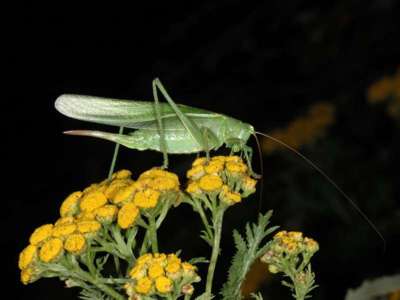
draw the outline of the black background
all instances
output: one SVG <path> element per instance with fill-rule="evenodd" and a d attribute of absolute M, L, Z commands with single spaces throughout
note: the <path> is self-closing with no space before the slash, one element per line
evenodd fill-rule
<path fill-rule="evenodd" d="M 89 2 L 75 3 L 68 1 L 18 3 L 6 20 L 5 60 L 7 65 L 3 117 L 3 163 L 5 176 L 1 243 L 3 264 L 6 274 L 3 285 L 10 288 L 14 299 L 75 299 L 77 291 L 64 289 L 62 283 L 56 280 L 43 279 L 29 286 L 20 285 L 17 266 L 18 254 L 25 245 L 32 230 L 41 224 L 55 221 L 61 200 L 70 192 L 105 178 L 114 146 L 103 141 L 61 135 L 63 130 L 81 128 L 104 128 L 66 118 L 54 110 L 53 102 L 62 92 L 143 100 L 152 100 L 151 79 L 159 77 L 177 102 L 227 114 L 249 123 L 262 132 L 282 127 L 317 100 L 328 100 L 340 107 L 337 122 L 329 135 L 340 136 L 341 145 L 353 145 L 339 151 L 350 158 L 336 164 L 333 178 L 362 204 L 363 182 L 368 185 L 380 176 L 391 188 L 395 206 L 382 206 L 376 214 L 371 206 L 366 212 L 385 234 L 388 247 L 384 253 L 379 239 L 365 223 L 327 183 L 323 187 L 349 211 L 351 221 L 344 224 L 326 211 L 314 221 L 305 211 L 303 216 L 289 204 L 273 202 L 268 194 L 268 182 L 264 190 L 265 195 L 264 209 L 274 209 L 276 217 L 273 221 L 293 229 L 299 224 L 320 241 L 322 246 L 315 263 L 318 283 L 322 286 L 315 292 L 317 299 L 343 299 L 345 291 L 358 285 L 366 278 L 399 272 L 398 252 L 399 227 L 386 227 L 380 220 L 399 219 L 398 160 L 399 128 L 381 114 L 372 113 L 365 99 L 365 91 L 370 84 L 387 73 L 392 74 L 400 64 L 399 25 L 400 9 L 397 1 L 337 1 L 314 4 L 307 1 L 180 1 L 138 2 L 132 4 Z M 167 252 L 182 248 L 188 257 L 206 255 L 208 249 L 200 242 L 193 241 L 199 228 L 190 209 L 180 207 L 172 215 L 162 242 Z M 255 202 L 231 210 L 228 215 L 221 268 L 226 268 L 233 250 L 230 238 L 232 229 L 255 217 L 257 212 Z M 117 166 L 132 169 L 136 174 L 161 162 L 161 155 L 123 149 Z M 287 153 L 266 160 L 264 166 L 269 177 L 289 164 L 297 164 L 305 171 L 308 167 Z M 323 153 L 310 157 L 324 168 L 335 162 L 326 144 Z M 172 157 L 171 169 L 181 172 L 190 164 L 191 157 Z M 290 299 L 289 292 L 275 284 L 271 289 L 274 299 Z M 219 270 L 216 280 L 218 285 L 224 281 L 225 273 Z M 322 180 L 311 170 L 309 183 Z M 374 160 L 373 167 L 362 169 L 363 164 Z M 333 251 L 330 245 L 324 248 L 326 239 L 336 246 Z M 325 231 L 336 226 L 338 230 L 333 233 Z M 280 209 L 284 208 L 284 217 L 279 218 Z M 361 243 L 347 243 L 355 239 Z"/>

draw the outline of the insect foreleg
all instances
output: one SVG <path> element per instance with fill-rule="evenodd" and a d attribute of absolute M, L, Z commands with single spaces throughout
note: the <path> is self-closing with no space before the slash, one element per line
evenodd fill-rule
<path fill-rule="evenodd" d="M 158 98 L 157 87 L 155 81 L 153 80 L 152 84 L 153 96 L 155 103 L 155 110 L 160 138 L 160 149 L 163 154 L 163 164 L 162 168 L 164 169 L 168 167 L 168 156 L 165 137 L 164 128 L 162 122 L 161 114 L 160 111 L 160 107 Z"/>
<path fill-rule="evenodd" d="M 261 175 L 258 174 L 254 172 L 252 166 L 251 161 L 252 163 L 253 150 L 251 147 L 247 145 L 243 145 L 242 148 L 244 155 L 246 159 L 247 165 L 249 169 L 251 175 L 255 178 L 261 178 Z"/>
<path fill-rule="evenodd" d="M 236 138 L 230 138 L 225 141 L 226 146 L 231 149 L 231 154 L 237 152 L 242 152 L 245 157 L 245 159 L 251 175 L 256 178 L 261 178 L 261 176 L 253 171 L 252 165 L 251 164 L 253 152 L 253 150 L 250 146 L 246 145 L 244 141 L 240 139 Z"/>

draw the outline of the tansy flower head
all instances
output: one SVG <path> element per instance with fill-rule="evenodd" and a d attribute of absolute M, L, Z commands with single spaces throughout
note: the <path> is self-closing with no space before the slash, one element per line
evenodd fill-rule
<path fill-rule="evenodd" d="M 228 186 L 226 185 L 225 184 L 222 188 L 221 195 L 220 193 L 221 200 L 227 203 L 228 205 L 232 205 L 240 202 L 241 200 L 241 196 L 239 193 L 230 191 Z"/>
<path fill-rule="evenodd" d="M 37 279 L 38 279 L 39 275 L 40 275 L 37 269 L 33 266 L 29 266 L 21 271 L 20 277 L 21 281 L 24 285 L 31 283 Z"/>
<path fill-rule="evenodd" d="M 154 263 L 150 265 L 148 269 L 148 274 L 149 278 L 154 279 L 163 275 L 164 275 L 164 269 L 160 263 Z"/>
<path fill-rule="evenodd" d="M 217 191 L 222 187 L 223 183 L 222 179 L 219 176 L 215 175 L 211 175 L 207 174 L 200 178 L 198 183 L 200 188 L 205 191 L 208 192 L 212 192 Z"/>
<path fill-rule="evenodd" d="M 78 208 L 79 201 L 82 195 L 82 192 L 78 191 L 76 191 L 69 195 L 63 202 L 60 208 L 60 214 L 62 217 L 71 216 L 75 214 L 77 212 Z"/>
<path fill-rule="evenodd" d="M 46 224 L 41 226 L 36 229 L 35 230 L 30 237 L 30 243 L 33 245 L 37 245 L 41 243 L 43 241 L 51 237 L 53 229 L 53 225 L 51 224 Z"/>
<path fill-rule="evenodd" d="M 19 258 L 19 260 L 18 265 L 21 270 L 27 268 L 30 264 L 34 262 L 37 256 L 37 247 L 34 245 L 29 245 L 20 253 Z"/>
<path fill-rule="evenodd" d="M 86 245 L 86 241 L 85 237 L 81 234 L 73 234 L 69 236 L 68 236 L 64 243 L 64 249 L 73 254 L 80 254 L 84 252 Z"/>
<path fill-rule="evenodd" d="M 118 207 L 114 205 L 105 205 L 95 210 L 94 212 L 98 221 L 104 224 L 109 224 L 113 222 L 116 218 L 118 211 Z"/>
<path fill-rule="evenodd" d="M 63 242 L 61 239 L 57 238 L 53 238 L 44 242 L 39 252 L 39 256 L 40 260 L 46 263 L 53 262 L 57 260 L 58 258 L 62 256 L 63 252 Z"/>
<path fill-rule="evenodd" d="M 170 278 L 163 276 L 161 276 L 156 279 L 155 284 L 157 291 L 161 293 L 166 293 L 171 292 L 171 291 L 173 287 L 173 282 Z"/>
<path fill-rule="evenodd" d="M 202 165 L 195 165 L 197 166 L 193 166 L 190 170 L 187 171 L 187 178 L 189 178 L 193 180 L 197 180 L 198 179 L 205 174 L 204 166 Z"/>
<path fill-rule="evenodd" d="M 100 207 L 101 207 L 107 203 L 107 199 L 103 192 L 97 191 L 92 191 L 92 192 L 85 194 L 82 198 L 80 202 L 80 209 L 84 212 L 91 212 Z"/>
<path fill-rule="evenodd" d="M 123 186 L 117 191 L 116 191 L 111 200 L 113 203 L 118 205 L 129 201 L 133 198 L 134 194 L 137 191 L 136 186 L 134 182 L 131 183 L 131 184 L 124 186 Z"/>
<path fill-rule="evenodd" d="M 107 187 L 104 192 L 104 194 L 108 200 L 109 199 L 111 202 L 115 202 L 114 196 L 122 189 L 125 187 L 130 185 L 133 184 L 133 181 L 129 179 L 125 178 L 127 179 L 116 179 L 111 182 Z"/>
<path fill-rule="evenodd" d="M 67 224 L 63 224 L 55 226 L 54 227 L 52 233 L 53 237 L 57 237 L 60 238 L 65 237 L 75 232 L 77 228 L 76 224 L 74 223 L 65 223 Z"/>
<path fill-rule="evenodd" d="M 149 188 L 143 191 L 140 191 L 136 193 L 133 202 L 134 200 L 135 205 L 141 208 L 152 208 L 156 206 L 158 202 L 158 200 L 160 196 L 160 192 Z"/>
<path fill-rule="evenodd" d="M 135 286 L 135 290 L 137 293 L 145 295 L 149 293 L 152 287 L 153 282 L 152 281 L 151 279 L 147 277 L 143 277 L 143 278 L 138 279 L 136 284 Z"/>
<path fill-rule="evenodd" d="M 131 202 L 126 204 L 120 209 L 118 213 L 118 217 L 117 221 L 119 226 L 123 229 L 126 229 L 133 225 L 137 218 L 139 214 L 139 210 L 137 206 L 133 203 Z"/>
<path fill-rule="evenodd" d="M 112 175 L 112 179 L 114 180 L 115 179 L 124 179 L 128 178 L 132 175 L 131 171 L 123 169 L 121 170 L 120 170 L 116 172 Z"/>
<path fill-rule="evenodd" d="M 92 234 L 97 232 L 101 227 L 101 223 L 98 222 L 98 221 L 92 220 L 94 221 L 81 221 L 77 223 L 77 228 L 79 233 L 85 234 L 87 236 L 91 236 Z"/>
<path fill-rule="evenodd" d="M 62 217 L 57 220 L 54 225 L 57 226 L 65 225 L 67 224 L 71 224 L 75 222 L 75 221 L 74 217 L 70 216 L 66 216 L 68 217 Z"/>

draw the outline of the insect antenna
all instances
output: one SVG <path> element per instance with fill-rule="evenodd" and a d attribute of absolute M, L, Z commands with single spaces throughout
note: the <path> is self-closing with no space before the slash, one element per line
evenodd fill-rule
<path fill-rule="evenodd" d="M 255 134 L 261 135 L 281 145 L 290 150 L 301 158 L 305 161 L 311 166 L 321 175 L 341 194 L 352 206 L 359 214 L 369 225 L 372 228 L 382 241 L 383 245 L 383 253 L 386 249 L 386 240 L 376 226 L 359 207 L 327 174 L 319 167 L 304 155 L 289 145 L 278 139 L 274 138 L 274 137 L 264 133 L 255 131 Z"/>
<path fill-rule="evenodd" d="M 259 198 L 258 209 L 260 213 L 262 210 L 262 206 L 263 200 L 262 202 L 264 185 L 263 183 L 264 179 L 264 170 L 263 157 L 260 143 L 256 133 L 252 133 L 256 141 L 259 159 L 260 166 L 261 180 L 261 185 L 260 189 Z"/>

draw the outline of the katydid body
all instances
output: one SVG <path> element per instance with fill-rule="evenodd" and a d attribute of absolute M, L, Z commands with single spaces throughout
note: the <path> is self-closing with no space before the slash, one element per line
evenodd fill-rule
<path fill-rule="evenodd" d="M 120 126 L 137 130 L 129 134 L 123 135 L 97 131 L 79 130 L 67 132 L 71 134 L 98 137 L 118 143 L 132 149 L 143 150 L 153 150 L 162 152 L 161 145 L 161 135 L 157 125 L 155 114 L 155 104 L 152 102 L 111 99 L 88 96 L 65 94 L 58 98 L 55 105 L 58 111 L 68 116 L 76 119 L 109 125 Z M 229 147 L 239 147 L 246 144 L 251 134 L 254 134 L 254 129 L 251 125 L 225 115 L 183 105 L 177 105 L 181 112 L 198 126 L 200 131 L 205 130 L 208 147 L 207 149 L 193 137 L 191 133 L 185 127 L 168 103 L 158 103 L 163 127 L 163 134 L 166 144 L 166 152 L 173 154 L 193 153 L 217 149 L 225 143 Z"/>

